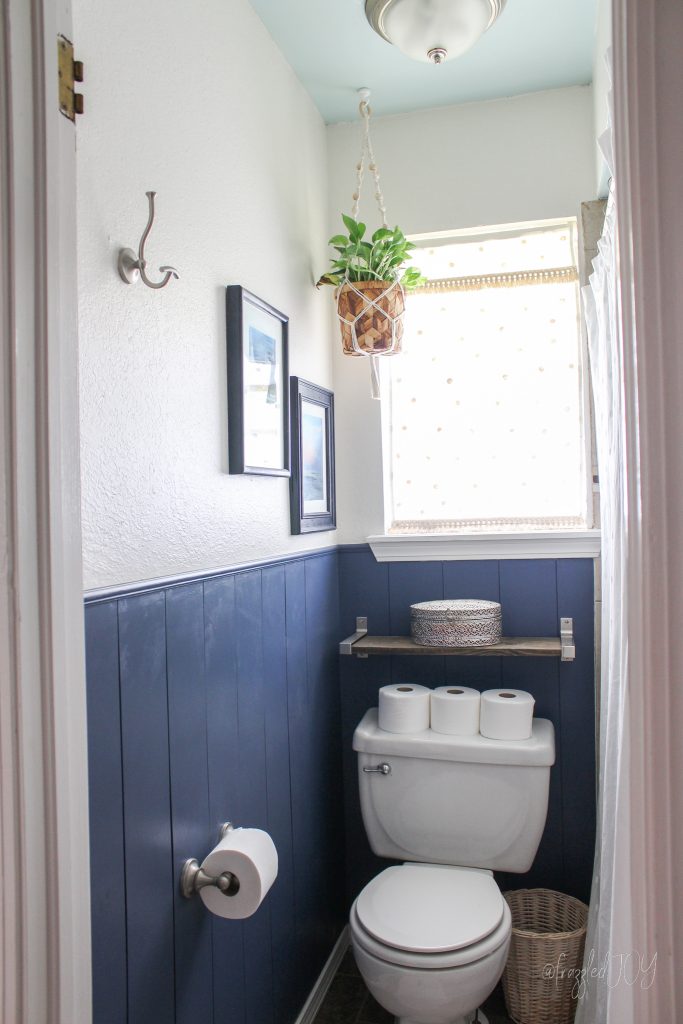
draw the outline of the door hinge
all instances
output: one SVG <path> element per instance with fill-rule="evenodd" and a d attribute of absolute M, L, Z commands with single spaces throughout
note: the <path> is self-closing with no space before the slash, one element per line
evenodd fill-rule
<path fill-rule="evenodd" d="M 84 104 L 83 95 L 75 92 L 75 83 L 83 82 L 83 63 L 74 59 L 74 46 L 64 35 L 58 35 L 58 66 L 59 108 L 61 113 L 74 123 L 77 114 L 84 114 Z"/>

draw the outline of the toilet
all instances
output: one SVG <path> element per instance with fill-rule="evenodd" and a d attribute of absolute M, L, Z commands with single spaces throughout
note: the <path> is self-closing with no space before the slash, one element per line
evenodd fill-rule
<path fill-rule="evenodd" d="M 482 736 L 449 736 L 428 730 L 414 734 L 392 734 L 379 729 L 376 707 L 367 712 L 354 732 L 363 823 L 371 846 L 376 855 L 404 862 L 385 869 L 368 883 L 354 902 L 350 916 L 351 941 L 356 962 L 370 992 L 402 1024 L 484 1024 L 485 1018 L 478 1009 L 501 978 L 511 938 L 511 913 L 494 879 L 493 870 L 524 873 L 530 868 L 539 845 L 547 815 L 550 768 L 555 759 L 554 728 L 548 720 L 534 719 L 531 739 L 510 741 L 489 739 Z"/>

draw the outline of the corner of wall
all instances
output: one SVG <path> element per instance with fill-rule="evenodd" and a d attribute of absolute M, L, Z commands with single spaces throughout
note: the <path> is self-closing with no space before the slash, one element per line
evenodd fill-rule
<path fill-rule="evenodd" d="M 607 197 L 609 182 L 609 170 L 599 146 L 598 141 L 608 125 L 609 115 L 609 95 L 611 70 L 608 63 L 608 56 L 612 39 L 611 6 L 610 0 L 598 0 L 593 71 L 593 122 L 595 142 L 596 182 L 596 198 L 603 198 Z"/>

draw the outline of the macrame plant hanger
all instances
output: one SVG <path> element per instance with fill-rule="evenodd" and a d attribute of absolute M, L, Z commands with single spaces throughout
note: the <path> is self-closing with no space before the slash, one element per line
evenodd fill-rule
<path fill-rule="evenodd" d="M 371 394 L 374 399 L 380 399 L 379 357 L 399 353 L 403 328 L 404 306 L 404 290 L 399 281 L 391 283 L 375 298 L 359 288 L 351 281 L 347 270 L 344 284 L 337 294 L 337 313 L 343 329 L 345 325 L 350 333 L 352 355 L 369 357 L 371 370 Z M 358 220 L 361 193 L 366 162 L 374 178 L 375 194 L 383 228 L 388 229 L 385 203 L 381 187 L 380 176 L 373 150 L 370 132 L 371 109 L 369 105 L 370 89 L 359 89 L 360 98 L 359 111 L 363 120 L 363 134 L 360 159 L 356 167 L 357 171 L 356 189 L 353 194 L 352 219 Z M 379 319 L 385 329 L 389 326 L 391 333 L 390 344 L 377 353 L 369 352 L 358 343 L 358 328 L 369 316 Z M 355 315 L 349 312 L 348 303 L 343 300 L 343 290 L 352 292 L 360 300 L 359 311 Z"/>

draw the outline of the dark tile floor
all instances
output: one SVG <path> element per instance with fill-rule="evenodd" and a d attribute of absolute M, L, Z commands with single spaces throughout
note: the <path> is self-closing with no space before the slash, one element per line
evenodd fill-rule
<path fill-rule="evenodd" d="M 316 1017 L 315 1024 L 394 1024 L 394 1017 L 380 1006 L 367 990 L 349 949 L 341 964 Z M 489 1024 L 513 1024 L 506 1014 L 502 991 L 499 986 L 494 992 L 483 1007 L 489 1019 Z"/>

